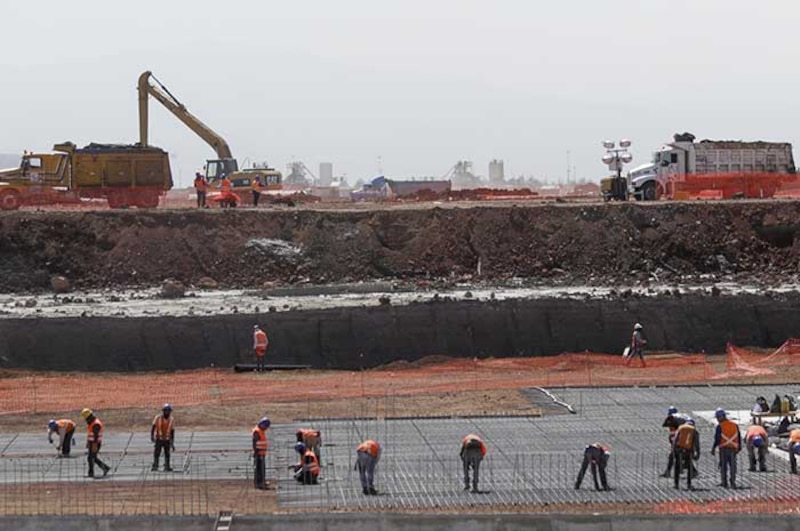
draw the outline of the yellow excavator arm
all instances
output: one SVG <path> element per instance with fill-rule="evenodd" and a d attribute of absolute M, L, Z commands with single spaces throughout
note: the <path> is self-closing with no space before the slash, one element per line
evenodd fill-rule
<path fill-rule="evenodd" d="M 140 145 L 148 146 L 149 109 L 148 104 L 150 95 L 156 99 L 190 129 L 214 149 L 219 159 L 227 160 L 233 158 L 230 148 L 224 139 L 187 110 L 185 106 L 170 93 L 168 89 L 155 78 L 150 71 L 145 71 L 140 76 L 138 81 L 139 107 Z M 158 85 L 156 86 L 150 83 L 151 78 Z"/>

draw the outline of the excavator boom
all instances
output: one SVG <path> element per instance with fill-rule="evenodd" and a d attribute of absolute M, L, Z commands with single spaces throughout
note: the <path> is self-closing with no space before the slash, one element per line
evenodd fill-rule
<path fill-rule="evenodd" d="M 147 147 L 148 143 L 149 107 L 149 96 L 153 96 L 157 100 L 181 121 L 214 149 L 219 159 L 227 160 L 233 158 L 230 148 L 224 139 L 187 110 L 185 106 L 176 99 L 164 85 L 160 83 L 149 70 L 141 74 L 138 81 L 140 132 L 140 145 Z M 151 78 L 158 85 L 156 86 L 150 83 Z"/>

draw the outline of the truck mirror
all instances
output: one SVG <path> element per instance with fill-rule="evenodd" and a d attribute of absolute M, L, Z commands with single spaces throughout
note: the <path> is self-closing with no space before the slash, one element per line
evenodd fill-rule
<path fill-rule="evenodd" d="M 662 160 L 660 164 L 662 167 L 666 167 L 669 166 L 670 162 L 667 160 Z"/>

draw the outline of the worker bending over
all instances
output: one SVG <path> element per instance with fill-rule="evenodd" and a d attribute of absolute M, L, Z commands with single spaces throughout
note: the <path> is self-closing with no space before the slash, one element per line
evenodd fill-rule
<path fill-rule="evenodd" d="M 305 444 L 306 448 L 314 452 L 318 460 L 320 459 L 321 437 L 321 433 L 319 430 L 311 429 L 305 429 L 301 428 L 296 431 L 296 442 Z"/>
<path fill-rule="evenodd" d="M 261 490 L 266 490 L 266 456 L 268 445 L 266 430 L 270 427 L 271 423 L 267 417 L 263 417 L 252 430 L 252 444 L 254 460 L 254 480 L 255 488 Z"/>
<path fill-rule="evenodd" d="M 298 442 L 295 446 L 295 450 L 300 456 L 300 462 L 292 467 L 294 471 L 294 477 L 296 481 L 306 485 L 317 485 L 320 472 L 320 466 L 316 454 L 302 442 Z"/>
<path fill-rule="evenodd" d="M 94 414 L 92 410 L 85 408 L 81 412 L 81 416 L 85 421 L 87 425 L 87 438 L 86 447 L 88 451 L 88 472 L 87 477 L 95 478 L 94 469 L 95 463 L 103 472 L 103 478 L 108 474 L 110 467 L 100 460 L 98 455 L 102 445 L 103 433 L 103 424 Z"/>
<path fill-rule="evenodd" d="M 789 441 L 789 445 L 788 449 L 790 458 L 790 470 L 791 474 L 797 474 L 797 463 L 796 456 L 800 451 L 800 429 L 794 429 L 790 431 Z"/>
<path fill-rule="evenodd" d="M 754 424 L 749 427 L 745 436 L 745 443 L 747 448 L 749 460 L 749 471 L 753 473 L 756 469 L 756 461 L 758 461 L 759 471 L 763 472 L 767 472 L 766 463 L 766 457 L 768 449 L 768 434 L 763 426 Z"/>
<path fill-rule="evenodd" d="M 673 438 L 672 445 L 672 451 L 674 455 L 674 485 L 675 489 L 679 489 L 680 477 L 683 467 L 687 469 L 687 486 L 688 490 L 694 490 L 692 486 L 692 480 L 695 475 L 695 470 L 692 462 L 699 460 L 700 452 L 699 434 L 696 428 L 694 419 L 688 418 L 685 422 L 678 427 Z"/>
<path fill-rule="evenodd" d="M 169 472 L 173 471 L 170 465 L 171 450 L 175 449 L 174 442 L 174 418 L 171 414 L 173 409 L 167 402 L 162 409 L 162 413 L 156 416 L 153 421 L 151 428 L 150 436 L 151 440 L 154 444 L 154 458 L 151 470 L 157 472 L 162 448 L 164 452 L 164 471 Z"/>
<path fill-rule="evenodd" d="M 674 448 L 674 437 L 679 427 L 685 423 L 688 417 L 679 413 L 677 408 L 671 405 L 668 409 L 668 414 L 661 426 L 669 429 L 669 435 L 668 439 L 670 447 L 667 468 L 661 476 L 667 478 L 671 477 L 672 468 L 674 463 L 675 455 Z M 696 471 L 692 464 L 692 469 L 696 476 Z"/>
<path fill-rule="evenodd" d="M 480 492 L 478 486 L 480 465 L 487 452 L 487 448 L 481 438 L 473 434 L 469 434 L 463 438 L 460 451 L 460 456 L 463 463 L 464 483 L 464 490 L 470 490 L 470 468 L 473 472 L 472 483 L 472 492 L 476 493 Z"/>
<path fill-rule="evenodd" d="M 580 488 L 587 469 L 590 465 L 596 491 L 605 490 L 610 490 L 607 480 L 606 469 L 607 463 L 610 457 L 610 449 L 598 442 L 585 447 L 583 461 L 574 487 L 576 490 Z M 599 473 L 600 481 L 598 484 L 598 474 Z"/>
<path fill-rule="evenodd" d="M 48 424 L 48 441 L 51 445 L 53 442 L 52 438 L 54 433 L 58 434 L 59 440 L 58 444 L 56 448 L 59 457 L 69 457 L 76 425 L 72 420 L 68 419 L 53 420 L 51 419 Z"/>
<path fill-rule="evenodd" d="M 714 444 L 711 451 L 713 456 L 717 447 L 720 447 L 720 460 L 721 482 L 720 486 L 724 488 L 729 488 L 736 489 L 736 480 L 737 456 L 741 448 L 741 436 L 737 424 L 726 418 L 726 413 L 723 409 L 719 408 L 715 411 L 715 416 L 718 421 L 718 425 L 715 432 Z M 728 478 L 728 470 L 730 470 L 730 474 Z"/>
<path fill-rule="evenodd" d="M 373 440 L 366 440 L 357 447 L 357 455 L 356 468 L 359 472 L 361 486 L 363 494 L 368 495 L 378 495 L 377 491 L 374 486 L 374 479 L 375 467 L 381 456 L 381 448 L 380 444 Z"/>

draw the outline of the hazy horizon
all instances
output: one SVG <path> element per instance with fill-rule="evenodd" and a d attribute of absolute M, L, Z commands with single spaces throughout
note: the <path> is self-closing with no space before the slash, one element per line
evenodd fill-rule
<path fill-rule="evenodd" d="M 5 23 L 0 41 L 9 52 L 0 60 L 2 73 L 0 153 L 50 149 L 55 142 L 137 142 L 138 134 L 136 81 L 141 71 L 150 70 L 197 116 L 226 139 L 240 162 L 265 160 L 285 172 L 288 161 L 301 160 L 316 173 L 320 162 L 333 162 L 335 175 L 345 174 L 351 183 L 377 175 L 380 164 L 387 177 L 443 176 L 457 160 L 472 160 L 475 172 L 486 176 L 490 159 L 504 159 L 507 178 L 522 174 L 552 181 L 571 177 L 597 180 L 608 172 L 601 162 L 603 139 L 632 138 L 635 166 L 648 161 L 651 152 L 677 132 L 689 131 L 702 138 L 798 142 L 792 119 L 797 112 L 798 79 L 790 72 L 799 53 L 791 40 L 800 6 L 769 0 L 756 4 L 739 0 L 669 1 L 541 2 L 444 0 L 377 3 L 358 0 L 287 2 L 142 2 L 120 5 L 90 0 L 68 9 L 52 0 L 41 0 L 34 9 L 21 3 L 5 3 L 0 9 Z M 158 103 L 151 100 L 150 142 L 170 152 L 176 184 L 185 186 L 213 151 Z"/>

